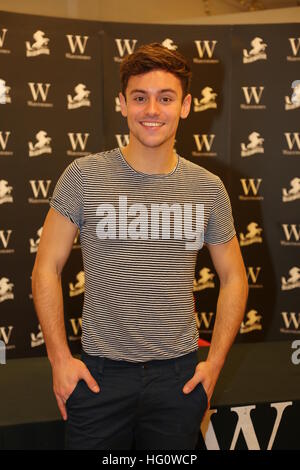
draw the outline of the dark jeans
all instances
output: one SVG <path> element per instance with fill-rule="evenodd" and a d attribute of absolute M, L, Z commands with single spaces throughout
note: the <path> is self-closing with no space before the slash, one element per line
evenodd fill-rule
<path fill-rule="evenodd" d="M 66 445 L 67 449 L 121 450 L 134 448 L 138 450 L 166 449 L 171 450 L 186 449 L 193 450 L 196 446 L 200 424 L 207 407 L 207 397 L 201 382 L 195 389 L 186 396 L 182 391 L 184 384 L 193 376 L 197 362 L 197 351 L 174 359 L 156 360 L 142 363 L 133 363 L 122 361 L 116 361 L 101 357 L 87 355 L 84 351 L 81 358 L 101 388 L 99 393 L 92 392 L 83 380 L 80 380 L 66 403 L 68 416 L 66 424 Z"/>

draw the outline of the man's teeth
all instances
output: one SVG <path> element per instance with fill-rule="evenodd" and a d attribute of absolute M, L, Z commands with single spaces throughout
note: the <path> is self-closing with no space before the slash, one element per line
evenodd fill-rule
<path fill-rule="evenodd" d="M 157 122 L 143 122 L 141 123 L 145 126 L 154 127 L 162 126 L 164 124 Z"/>

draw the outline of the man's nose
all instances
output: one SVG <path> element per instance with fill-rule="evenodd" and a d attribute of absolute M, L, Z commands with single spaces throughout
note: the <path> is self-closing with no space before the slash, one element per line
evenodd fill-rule
<path fill-rule="evenodd" d="M 157 101 L 155 97 L 150 97 L 148 100 L 146 108 L 146 113 L 149 115 L 155 115 L 159 114 L 159 107 Z"/>

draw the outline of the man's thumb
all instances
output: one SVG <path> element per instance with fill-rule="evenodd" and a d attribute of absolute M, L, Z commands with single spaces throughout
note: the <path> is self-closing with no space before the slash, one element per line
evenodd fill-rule
<path fill-rule="evenodd" d="M 183 392 L 186 394 L 190 393 L 193 389 L 194 389 L 195 385 L 192 381 L 190 381 L 186 383 L 183 389 Z"/>
<path fill-rule="evenodd" d="M 198 379 L 200 378 L 194 375 L 184 386 L 183 388 L 183 392 L 186 394 L 190 393 L 198 384 L 201 380 Z"/>
<path fill-rule="evenodd" d="M 95 380 L 89 372 L 87 371 L 85 376 L 84 379 L 89 388 L 95 393 L 98 393 L 100 390 L 99 386 Z"/>

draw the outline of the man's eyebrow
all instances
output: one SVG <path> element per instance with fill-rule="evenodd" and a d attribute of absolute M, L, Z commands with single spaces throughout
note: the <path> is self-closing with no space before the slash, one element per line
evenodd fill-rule
<path fill-rule="evenodd" d="M 174 89 L 166 88 L 167 89 L 163 89 L 159 90 L 159 93 L 171 93 L 177 95 L 176 91 Z M 147 90 L 141 89 L 134 89 L 130 91 L 130 94 L 139 93 L 147 94 Z"/>
<path fill-rule="evenodd" d="M 141 89 L 134 89 L 130 91 L 130 94 L 139 93 L 146 93 L 146 91 Z"/>
<path fill-rule="evenodd" d="M 165 89 L 162 89 L 161 92 L 164 93 L 168 92 L 168 93 L 170 92 L 176 95 L 177 95 L 177 92 L 173 89 L 169 89 L 171 88 L 167 89 L 169 88 Z"/>

